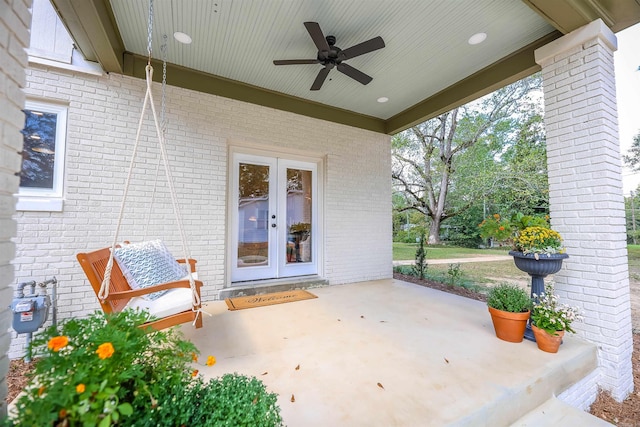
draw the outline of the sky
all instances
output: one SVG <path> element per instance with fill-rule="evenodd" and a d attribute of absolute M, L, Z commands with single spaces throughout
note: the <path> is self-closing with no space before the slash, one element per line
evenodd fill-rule
<path fill-rule="evenodd" d="M 619 127 L 621 154 L 626 154 L 632 145 L 634 136 L 640 132 L 640 23 L 617 33 L 618 49 L 614 54 Z M 640 185 L 640 172 L 633 172 L 624 166 L 623 171 L 623 192 L 626 197 Z"/>

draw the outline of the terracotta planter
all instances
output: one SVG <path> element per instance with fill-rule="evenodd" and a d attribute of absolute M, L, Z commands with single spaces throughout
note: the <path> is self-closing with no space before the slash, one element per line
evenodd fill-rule
<path fill-rule="evenodd" d="M 546 352 L 553 353 L 557 353 L 562 341 L 565 331 L 556 331 L 557 335 L 551 335 L 544 330 L 539 328 L 532 324 L 531 326 L 539 349 Z"/>
<path fill-rule="evenodd" d="M 488 307 L 492 320 L 496 335 L 500 339 L 510 342 L 518 343 L 523 341 L 525 329 L 530 315 L 530 311 L 519 313 L 515 313 L 498 310 L 491 307 Z"/>

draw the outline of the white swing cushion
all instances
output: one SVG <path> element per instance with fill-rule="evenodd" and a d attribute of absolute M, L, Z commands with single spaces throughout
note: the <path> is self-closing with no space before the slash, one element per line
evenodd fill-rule
<path fill-rule="evenodd" d="M 158 240 L 154 240 L 139 243 L 127 244 L 115 249 L 114 257 L 121 269 L 131 288 L 134 289 L 145 288 L 157 284 L 171 282 L 180 280 L 186 274 L 186 267 L 179 264 L 168 250 L 162 241 Z M 152 301 L 165 295 L 169 291 L 160 291 L 141 297 Z"/>
<path fill-rule="evenodd" d="M 150 300 L 139 297 L 132 298 L 127 305 L 127 308 L 146 310 L 154 317 L 163 318 L 192 308 L 192 296 L 191 289 L 187 288 L 176 288 L 168 291 L 163 295 L 154 300 Z"/>

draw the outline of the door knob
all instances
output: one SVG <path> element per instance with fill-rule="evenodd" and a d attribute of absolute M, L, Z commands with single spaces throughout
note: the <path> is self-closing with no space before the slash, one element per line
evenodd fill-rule
<path fill-rule="evenodd" d="M 272 228 L 276 228 L 276 224 L 274 223 L 272 223 L 271 226 Z"/>

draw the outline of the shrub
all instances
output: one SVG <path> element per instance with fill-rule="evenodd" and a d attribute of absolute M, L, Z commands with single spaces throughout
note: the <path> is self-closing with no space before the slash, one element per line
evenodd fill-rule
<path fill-rule="evenodd" d="M 147 414 L 131 425 L 137 427 L 172 427 L 177 425 L 194 426 L 255 426 L 270 427 L 283 425 L 275 393 L 268 393 L 263 383 L 254 377 L 245 376 L 233 373 L 206 382 L 199 377 L 187 385 L 183 384 L 163 394 L 163 399 Z"/>
<path fill-rule="evenodd" d="M 426 251 L 424 245 L 425 238 L 425 234 L 423 232 L 420 237 L 419 245 L 416 251 L 415 259 L 415 263 L 413 267 L 413 275 L 419 278 L 424 280 L 428 266 L 426 256 Z"/>
<path fill-rule="evenodd" d="M 51 426 L 69 426 L 190 425 L 223 425 L 209 423 L 214 411 L 226 414 L 233 413 L 243 399 L 257 399 L 250 409 L 244 401 L 245 422 L 224 425 L 281 425 L 274 395 L 267 394 L 261 383 L 235 375 L 231 379 L 211 380 L 205 383 L 193 368 L 198 352 L 194 345 L 184 339 L 177 329 L 159 331 L 143 330 L 139 326 L 151 319 L 146 312 L 127 310 L 114 314 L 95 313 L 85 319 L 69 319 L 58 327 L 52 326 L 35 338 L 28 350 L 30 356 L 39 358 L 35 368 L 29 375 L 29 381 L 24 394 L 17 400 L 14 418 L 4 420 L 4 425 Z M 206 366 L 215 363 L 215 358 L 208 356 Z M 252 423 L 261 418 L 265 423 Z"/>

